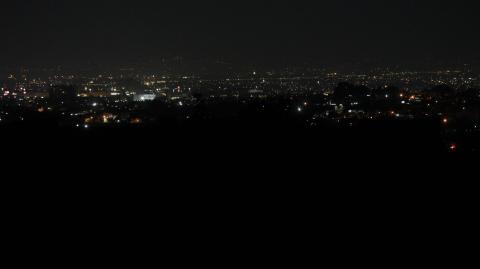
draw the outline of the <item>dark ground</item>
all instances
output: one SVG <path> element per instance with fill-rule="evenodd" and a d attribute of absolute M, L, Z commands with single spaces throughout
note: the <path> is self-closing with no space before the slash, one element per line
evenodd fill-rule
<path fill-rule="evenodd" d="M 451 155 L 442 136 L 440 125 L 432 121 L 358 121 L 353 127 L 336 125 L 327 122 L 321 123 L 316 127 L 306 127 L 295 122 L 266 121 L 262 120 L 242 121 L 215 120 L 202 122 L 170 123 L 133 127 L 92 127 L 88 129 L 64 127 L 60 126 L 54 121 L 48 121 L 18 123 L 0 127 L 0 138 L 3 142 L 5 151 L 15 156 L 33 160 L 44 154 L 65 154 L 75 158 L 86 157 L 94 159 L 100 156 L 113 157 L 119 161 L 126 162 L 134 161 L 138 158 L 159 159 L 189 159 L 193 156 L 204 158 L 216 152 L 216 158 L 223 156 L 236 159 L 240 164 L 255 161 L 264 162 L 277 159 L 286 160 L 306 159 L 313 161 L 327 158 L 345 161 L 366 158 L 376 159 L 380 156 L 391 158 L 407 158 L 422 155 L 438 155 L 446 157 Z"/>
<path fill-rule="evenodd" d="M 336 128 L 326 125 L 313 130 L 302 128 L 296 125 L 259 122 L 204 122 L 200 125 L 194 123 L 175 128 L 155 126 L 132 128 L 78 130 L 58 127 L 54 121 L 8 127 L 1 130 L 2 152 L 2 202 L 7 234 L 13 236 L 7 254 L 19 264 L 47 264 L 51 266 L 103 264 L 134 267 L 173 262 L 178 265 L 193 265 L 206 264 L 217 267 L 232 264 L 247 266 L 254 264 L 306 267 L 316 262 L 381 267 L 385 265 L 440 264 L 453 266 L 463 264 L 473 252 L 464 242 L 471 238 L 478 201 L 476 178 L 451 163 L 461 164 L 464 156 L 452 155 L 443 148 L 443 142 L 436 124 L 421 121 L 364 123 L 354 127 Z"/>
<path fill-rule="evenodd" d="M 137 127 L 119 127 L 111 128 L 93 127 L 89 129 L 62 127 L 53 119 L 3 126 L 0 130 L 2 145 L 1 161 L 5 184 L 36 186 L 31 190 L 65 188 L 75 192 L 80 190 L 100 192 L 107 189 L 125 191 L 135 190 L 134 196 L 156 190 L 175 189 L 194 196 L 212 192 L 224 194 L 220 189 L 231 191 L 237 194 L 253 191 L 257 194 L 267 190 L 276 194 L 293 191 L 291 195 L 301 197 L 301 193 L 314 194 L 318 191 L 332 189 L 355 196 L 381 189 L 386 189 L 398 194 L 413 191 L 420 193 L 434 189 L 462 188 L 476 182 L 474 174 L 468 173 L 475 168 L 475 156 L 461 151 L 451 153 L 441 132 L 441 127 L 437 122 L 425 121 L 389 121 L 359 122 L 352 127 L 340 127 L 326 122 L 315 128 L 307 128 L 294 121 L 256 119 L 196 121 L 181 124 L 166 121 L 160 124 Z"/>

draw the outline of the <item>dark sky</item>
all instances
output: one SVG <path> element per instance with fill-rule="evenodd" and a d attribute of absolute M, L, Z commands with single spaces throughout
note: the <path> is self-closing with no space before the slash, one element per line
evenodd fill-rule
<path fill-rule="evenodd" d="M 453 1 L 431 0 L 341 0 L 293 1 L 271 0 L 214 1 L 210 0 L 188 1 L 161 1 L 137 0 L 133 1 L 111 0 L 17 0 L 4 2 L 0 11 L 1 49 L 0 65 L 83 64 L 91 62 L 105 64 L 122 63 L 138 59 L 159 59 L 165 56 L 178 55 L 192 58 L 219 59 L 236 63 L 298 63 L 304 61 L 319 63 L 337 63 L 366 58 L 389 64 L 436 59 L 450 61 L 478 59 L 480 42 L 478 11 L 480 7 L 479 0 L 459 0 Z"/>

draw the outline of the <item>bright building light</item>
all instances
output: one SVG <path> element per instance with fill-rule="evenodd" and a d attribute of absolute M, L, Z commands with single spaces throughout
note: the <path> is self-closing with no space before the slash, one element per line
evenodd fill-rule
<path fill-rule="evenodd" d="M 449 148 L 451 151 L 455 151 L 457 149 L 457 145 L 454 143 L 452 143 Z"/>

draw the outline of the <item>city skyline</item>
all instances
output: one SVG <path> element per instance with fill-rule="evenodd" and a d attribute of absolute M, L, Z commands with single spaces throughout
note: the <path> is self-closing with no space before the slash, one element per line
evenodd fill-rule
<path fill-rule="evenodd" d="M 100 1 L 20 0 L 4 3 L 0 16 L 0 32 L 4 38 L 0 44 L 0 136 L 5 142 L 35 133 L 45 140 L 40 145 L 61 145 L 55 142 L 64 138 L 67 145 L 77 145 L 81 141 L 102 149 L 105 141 L 112 141 L 114 147 L 131 146 L 131 136 L 151 142 L 169 141 L 176 152 L 179 144 L 187 151 L 199 147 L 203 153 L 210 145 L 233 153 L 244 149 L 255 153 L 270 145 L 269 154 L 275 155 L 280 148 L 327 154 L 376 152 L 380 154 L 401 153 L 432 153 L 447 156 L 480 152 L 480 38 L 476 13 L 480 6 L 479 1 L 347 0 L 325 1 L 290 0 L 229 2 L 212 0 L 192 2 L 180 1 L 164 3 L 158 1 L 140 0 L 132 2 L 106 0 Z"/>

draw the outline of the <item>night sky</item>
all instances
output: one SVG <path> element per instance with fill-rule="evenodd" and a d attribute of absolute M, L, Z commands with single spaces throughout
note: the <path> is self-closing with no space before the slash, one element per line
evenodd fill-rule
<path fill-rule="evenodd" d="M 0 13 L 0 26 L 2 38 L 0 64 L 17 66 L 24 65 L 79 65 L 93 62 L 108 65 L 128 62 L 139 59 L 157 60 L 169 56 L 182 56 L 188 58 L 201 58 L 214 61 L 219 59 L 239 64 L 266 63 L 274 65 L 281 63 L 294 64 L 304 61 L 321 64 L 348 62 L 360 59 L 371 59 L 386 64 L 413 63 L 429 59 L 436 59 L 448 62 L 478 60 L 480 43 L 478 11 L 480 7 L 479 1 L 458 0 L 454 1 L 430 0 L 390 0 L 280 1 L 252 0 L 232 1 L 177 1 L 173 2 L 140 0 L 132 1 L 92 0 L 16 0 L 3 3 Z"/>

